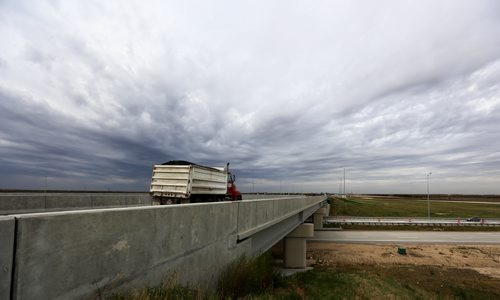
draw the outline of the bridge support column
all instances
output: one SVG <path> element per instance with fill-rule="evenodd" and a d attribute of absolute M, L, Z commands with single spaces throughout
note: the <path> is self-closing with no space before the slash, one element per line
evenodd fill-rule
<path fill-rule="evenodd" d="M 306 238 L 314 236 L 314 224 L 301 224 L 286 237 L 285 236 L 284 263 L 284 268 L 306 268 Z"/>
<path fill-rule="evenodd" d="M 325 207 L 323 207 L 319 209 L 313 214 L 314 230 L 321 229 L 323 228 L 323 216 L 327 215 L 327 208 Z"/>

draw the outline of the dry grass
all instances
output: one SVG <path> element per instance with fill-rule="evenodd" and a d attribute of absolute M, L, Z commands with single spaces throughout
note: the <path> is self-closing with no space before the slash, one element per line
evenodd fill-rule
<path fill-rule="evenodd" d="M 131 291 L 126 293 L 114 294 L 108 297 L 109 300 L 152 300 L 175 299 L 191 299 L 195 300 L 208 299 L 213 299 L 217 298 L 212 296 L 205 290 L 199 289 L 178 284 L 176 274 L 170 274 L 167 278 L 160 286 L 149 286 L 142 289 Z"/>

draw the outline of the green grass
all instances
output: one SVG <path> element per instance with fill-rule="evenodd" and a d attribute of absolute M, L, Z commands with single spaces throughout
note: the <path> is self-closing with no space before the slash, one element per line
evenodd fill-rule
<path fill-rule="evenodd" d="M 251 295 L 257 295 L 267 293 L 284 284 L 284 278 L 273 264 L 273 259 L 270 253 L 266 253 L 256 258 L 250 258 L 243 257 L 228 266 L 220 276 L 217 287 L 217 296 L 223 299 L 235 299 Z"/>
<path fill-rule="evenodd" d="M 178 284 L 175 274 L 174 274 L 167 277 L 163 284 L 156 286 L 148 286 L 142 289 L 129 291 L 124 293 L 115 293 L 107 296 L 105 299 L 110 300 L 151 300 L 174 299 L 218 299 L 214 294 L 202 289 L 192 287 Z M 99 297 L 100 300 L 103 297 Z"/>
<path fill-rule="evenodd" d="M 333 198 L 332 215 L 353 216 L 378 217 L 427 217 L 427 201 L 423 201 L 415 199 L 399 198 L 394 199 L 390 198 L 351 197 L 346 199 L 338 198 Z M 500 205 L 489 204 L 433 202 L 432 199 L 430 203 L 431 213 L 431 217 L 452 218 L 467 218 L 473 216 L 479 216 L 483 218 L 500 218 Z"/>
<path fill-rule="evenodd" d="M 489 278 L 474 271 L 424 266 L 398 266 L 392 267 L 364 266 L 362 267 L 349 267 L 334 269 L 319 269 L 297 274 L 287 279 L 286 287 L 277 289 L 272 292 L 254 298 L 256 299 L 498 299 L 500 292 L 497 280 Z"/>
<path fill-rule="evenodd" d="M 150 287 L 124 294 L 114 294 L 106 299 L 127 300 L 196 299 L 499 299 L 500 295 L 499 280 L 481 274 L 473 270 L 432 266 L 398 265 L 389 266 L 371 265 L 355 265 L 332 268 L 320 267 L 288 277 L 284 277 L 277 271 L 271 256 L 267 253 L 261 257 L 252 259 L 242 258 L 229 266 L 222 275 L 215 290 L 210 291 L 193 288 L 176 284 L 174 277 L 169 277 L 162 286 Z"/>
<path fill-rule="evenodd" d="M 296 276 L 290 279 L 290 283 L 303 291 L 303 295 L 308 299 L 351 299 L 360 298 L 364 299 L 383 298 L 416 298 L 428 296 L 427 292 L 401 283 L 390 277 L 380 277 L 374 276 L 370 272 L 347 270 L 338 271 L 330 270 L 313 270 Z"/>
<path fill-rule="evenodd" d="M 285 279 L 273 263 L 273 259 L 270 253 L 266 253 L 258 257 L 252 258 L 242 257 L 231 264 L 224 270 L 218 279 L 217 285 L 214 290 L 207 290 L 178 284 L 175 276 L 169 276 L 162 285 L 149 287 L 124 293 L 113 294 L 105 298 L 111 300 L 149 300 L 172 299 L 238 299 L 248 297 L 253 298 L 263 296 L 267 294 L 271 295 L 274 290 L 285 284 Z"/>

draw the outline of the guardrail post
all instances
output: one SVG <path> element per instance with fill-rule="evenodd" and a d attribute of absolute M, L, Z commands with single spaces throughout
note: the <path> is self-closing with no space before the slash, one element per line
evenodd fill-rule
<path fill-rule="evenodd" d="M 306 239 L 314 236 L 314 224 L 305 223 L 300 225 L 289 234 L 285 237 L 284 258 L 284 268 L 306 268 Z"/>

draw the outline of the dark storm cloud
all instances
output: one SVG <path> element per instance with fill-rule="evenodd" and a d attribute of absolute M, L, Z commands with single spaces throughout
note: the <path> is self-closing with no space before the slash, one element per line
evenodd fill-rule
<path fill-rule="evenodd" d="M 181 159 L 222 167 L 229 160 L 243 190 L 277 190 L 281 187 L 290 191 L 336 190 L 343 168 L 347 168 L 349 192 L 422 192 L 427 173 L 432 171 L 440 192 L 499 193 L 500 132 L 497 128 L 500 121 L 500 11 L 498 1 L 425 1 L 417 2 L 383 1 L 372 3 L 352 1 L 318 2 L 304 8 L 301 3 L 288 1 L 269 3 L 215 1 L 211 3 L 143 2 L 4 1 L 0 6 L 0 155 L 0 187 L 40 187 L 41 178 L 47 176 L 51 185 L 58 188 L 86 188 L 147 189 L 152 164 Z"/>

